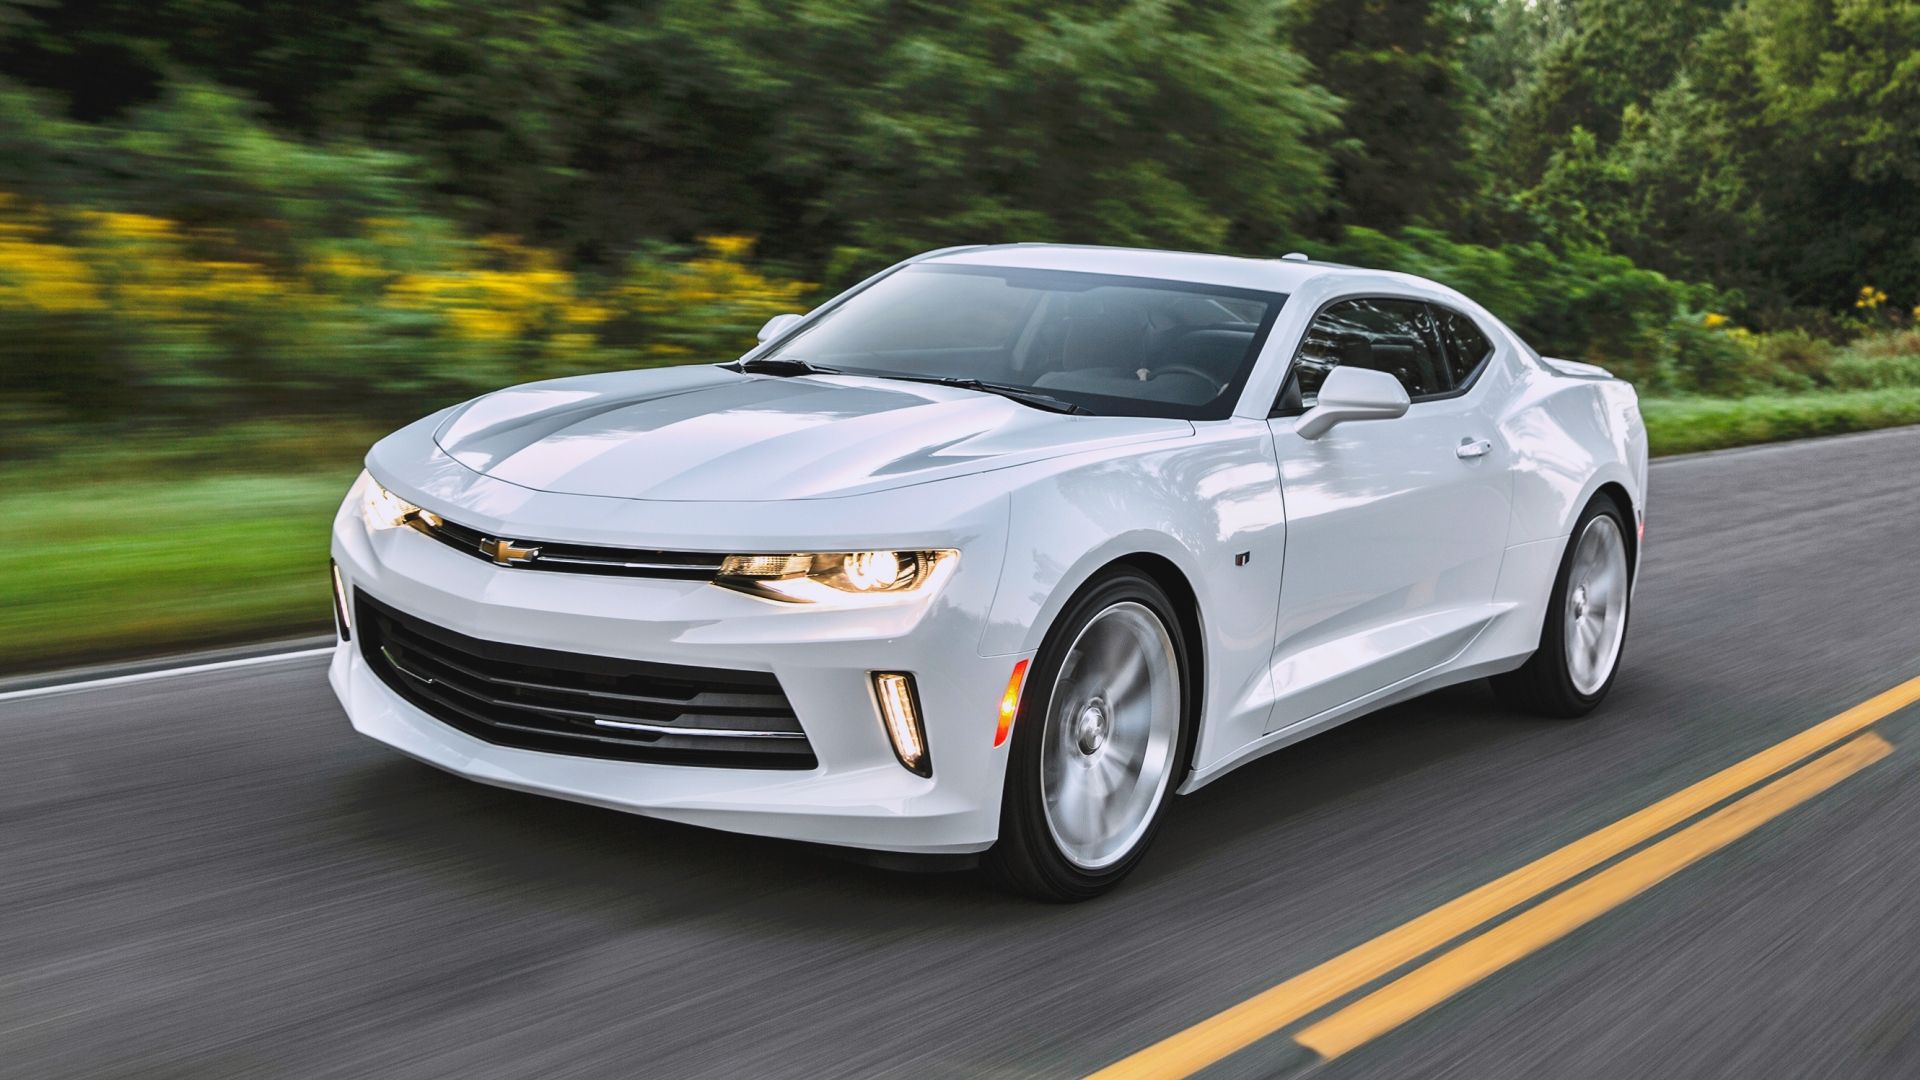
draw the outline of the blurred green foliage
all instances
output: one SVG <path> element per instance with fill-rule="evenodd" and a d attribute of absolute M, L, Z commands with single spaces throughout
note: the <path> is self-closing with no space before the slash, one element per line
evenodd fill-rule
<path fill-rule="evenodd" d="M 311 560 L 361 447 L 395 422 L 506 383 L 589 370 L 730 359 L 770 314 L 804 308 L 902 254 L 947 244 L 1022 240 L 1147 245 L 1271 256 L 1290 250 L 1432 276 L 1478 298 L 1544 352 L 1603 364 L 1640 384 L 1657 453 L 1920 420 L 1920 3 L 1915 0 L 340 0 L 0 0 L 0 425 L 0 541 L 67 536 L 71 561 L 0 570 L 1 620 L 20 663 L 313 626 L 325 610 Z"/>
<path fill-rule="evenodd" d="M 605 0 L 593 3 L 262 0 L 0 0 L 0 418 L 25 431 L 10 454 L 91 424 L 190 427 L 260 416 L 358 415 L 392 421 L 499 384 L 583 370 L 729 358 L 768 314 L 809 303 L 904 253 L 950 243 L 1019 240 L 1139 244 L 1272 255 L 1288 249 L 1433 275 L 1481 299 L 1543 351 L 1608 364 L 1655 394 L 1810 389 L 1833 384 L 1813 343 L 1912 326 L 1920 299 L 1920 68 L 1920 5 L 1849 0 L 1034 0 Z"/>
<path fill-rule="evenodd" d="M 1863 282 L 1885 289 L 1908 311 L 1920 300 L 1920 220 L 1912 212 L 1920 161 L 1920 4 L 1895 0 L 1476 0 L 1489 32 L 1471 40 L 1493 78 L 1481 132 L 1495 178 L 1487 205 L 1507 232 L 1517 228 L 1565 246 L 1602 245 L 1678 278 L 1709 281 L 1741 298 L 1739 313 L 1763 328 L 1800 323 L 1838 330 L 1829 313 L 1843 312 Z"/>
<path fill-rule="evenodd" d="M 804 306 L 811 284 L 761 274 L 746 264 L 751 242 L 741 237 L 702 237 L 696 250 L 644 247 L 617 273 L 581 274 L 564 269 L 550 253 L 498 236 L 465 239 L 430 217 L 368 217 L 321 237 L 302 237 L 265 259 L 245 232 L 141 214 L 35 205 L 0 192 L 0 334 L 30 359 L 0 371 L 15 416 L 64 433 L 60 421 L 171 421 L 205 428 L 261 416 L 344 415 L 389 422 L 508 383 L 594 370 L 675 363 L 735 353 L 768 316 Z M 34 449 L 30 438 L 10 448 L 15 455 Z"/>
<path fill-rule="evenodd" d="M 1643 410 L 1651 442 L 1662 455 L 1729 448 L 1786 440 L 1865 431 L 1894 426 L 1920 424 L 1920 386 L 1907 385 L 1890 389 L 1759 395 L 1734 398 L 1688 397 L 1643 401 Z"/>
<path fill-rule="evenodd" d="M 0 561 L 0 630 L 10 642 L 0 672 L 18 671 L 184 645 L 238 641 L 325 630 L 329 607 L 322 540 L 353 471 L 315 472 L 311 467 L 258 475 L 84 478 L 68 486 L 50 483 L 37 471 L 0 470 L 0 542 L 36 552 L 35 558 Z"/>

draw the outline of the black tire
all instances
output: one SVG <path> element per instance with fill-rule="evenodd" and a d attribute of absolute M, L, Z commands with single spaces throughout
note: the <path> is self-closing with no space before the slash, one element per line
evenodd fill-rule
<path fill-rule="evenodd" d="M 1050 629 L 1029 672 L 1013 732 L 1002 803 L 999 839 L 983 858 L 983 870 L 1003 887 L 1046 901 L 1067 903 L 1088 900 L 1111 890 L 1139 864 L 1163 820 L 1167 805 L 1184 774 L 1194 721 L 1195 694 L 1189 648 L 1175 605 L 1156 581 L 1135 569 L 1121 568 L 1104 573 L 1080 589 Z M 1178 678 L 1178 727 L 1164 788 L 1136 842 L 1116 862 L 1093 871 L 1076 864 L 1063 851 L 1048 822 L 1042 776 L 1043 751 L 1061 669 L 1074 642 L 1096 617 L 1127 603 L 1142 605 L 1158 620 L 1172 646 Z"/>
<path fill-rule="evenodd" d="M 1567 606 L 1573 598 L 1569 583 L 1578 544 L 1596 518 L 1610 518 L 1624 540 L 1629 526 L 1616 502 L 1603 495 L 1594 497 L 1575 524 L 1555 578 L 1537 650 L 1520 669 L 1489 679 L 1500 700 L 1518 711 L 1552 719 L 1575 719 L 1591 713 L 1608 694 L 1619 672 L 1631 615 L 1631 589 L 1627 588 L 1620 633 L 1620 643 L 1604 682 L 1585 693 L 1575 683 L 1566 642 Z M 1626 571 L 1629 587 L 1633 570 L 1629 544 Z"/>

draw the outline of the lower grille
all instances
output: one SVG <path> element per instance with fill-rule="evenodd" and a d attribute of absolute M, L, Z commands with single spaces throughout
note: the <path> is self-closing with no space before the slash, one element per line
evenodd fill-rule
<path fill-rule="evenodd" d="M 459 634 L 398 611 L 355 590 L 355 627 L 365 659 L 385 685 L 436 719 L 477 738 L 509 747 L 596 758 L 718 767 L 806 769 L 816 766 L 815 756 L 780 685 L 771 674 L 657 664 L 486 641 Z"/>

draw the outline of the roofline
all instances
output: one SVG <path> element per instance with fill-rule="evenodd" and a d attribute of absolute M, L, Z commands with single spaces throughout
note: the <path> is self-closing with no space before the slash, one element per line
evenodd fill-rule
<path fill-rule="evenodd" d="M 933 250 L 913 257 L 912 262 L 962 252 L 988 251 L 1027 247 L 1093 251 L 1115 251 L 1242 260 L 1250 262 L 1284 262 L 1294 265 L 1307 265 L 1333 269 L 1362 270 L 1366 268 L 1314 259 L 1287 259 L 1283 256 L 1235 254 L 1224 252 L 1145 247 L 1140 246 L 1036 241 L 1014 241 L 1010 242 L 961 245 Z"/>

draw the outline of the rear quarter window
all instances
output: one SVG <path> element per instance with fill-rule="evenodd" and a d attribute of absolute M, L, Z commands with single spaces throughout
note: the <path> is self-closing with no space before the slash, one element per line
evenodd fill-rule
<path fill-rule="evenodd" d="M 1434 311 L 1445 345 L 1446 358 L 1452 387 L 1459 388 L 1466 386 L 1475 376 L 1493 351 L 1492 343 L 1470 318 L 1444 307 L 1434 306 Z"/>

